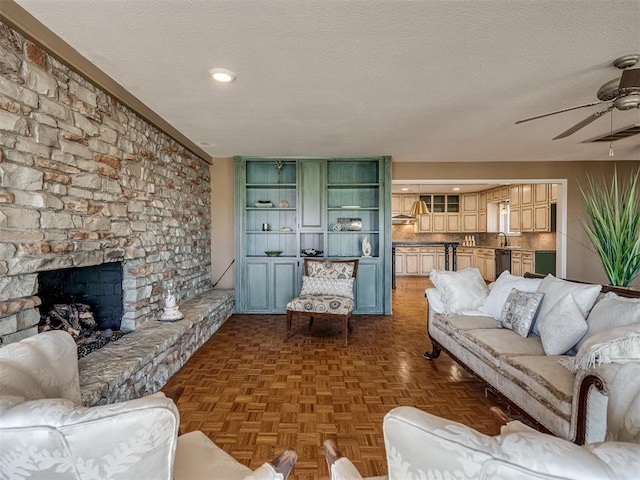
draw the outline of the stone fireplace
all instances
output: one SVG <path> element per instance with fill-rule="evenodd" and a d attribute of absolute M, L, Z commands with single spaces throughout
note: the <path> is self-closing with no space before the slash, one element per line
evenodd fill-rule
<path fill-rule="evenodd" d="M 163 279 L 174 278 L 178 302 L 185 301 L 211 288 L 210 209 L 210 164 L 195 154 L 5 24 L 0 23 L 0 346 L 37 333 L 43 278 L 47 272 L 121 263 L 122 295 L 121 330 L 132 331 L 149 321 L 155 321 L 162 312 Z"/>

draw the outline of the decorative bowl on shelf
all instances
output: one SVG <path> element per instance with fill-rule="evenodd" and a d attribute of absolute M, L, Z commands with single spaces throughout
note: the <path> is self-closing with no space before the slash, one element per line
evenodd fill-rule
<path fill-rule="evenodd" d="M 265 200 L 259 200 L 253 205 L 257 208 L 271 208 L 273 207 L 273 203 L 272 202 L 268 200 L 264 201 Z"/>
<path fill-rule="evenodd" d="M 265 254 L 270 257 L 277 257 L 281 255 L 282 253 L 282 251 L 265 251 Z"/>
<path fill-rule="evenodd" d="M 313 248 L 307 248 L 309 249 L 305 249 L 301 250 L 301 253 L 306 256 L 310 257 L 314 257 L 322 255 L 323 251 L 317 250 Z"/>

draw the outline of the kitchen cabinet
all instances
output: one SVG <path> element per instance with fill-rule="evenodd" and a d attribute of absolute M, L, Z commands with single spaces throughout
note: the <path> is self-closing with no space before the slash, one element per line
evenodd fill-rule
<path fill-rule="evenodd" d="M 520 188 L 520 202 L 522 206 L 533 205 L 533 184 L 523 184 L 519 186 Z"/>
<path fill-rule="evenodd" d="M 447 232 L 459 232 L 460 230 L 460 215 L 456 213 L 452 214 L 447 212 L 446 216 L 447 228 Z"/>
<path fill-rule="evenodd" d="M 558 197 L 558 184 L 550 184 L 549 187 L 549 199 L 550 203 L 557 203 Z"/>
<path fill-rule="evenodd" d="M 457 247 L 457 270 L 461 270 L 475 266 L 474 259 L 474 249 L 465 247 Z"/>
<path fill-rule="evenodd" d="M 525 232 L 532 232 L 534 228 L 533 215 L 533 205 L 524 206 L 524 205 L 520 207 L 520 230 L 518 231 Z"/>
<path fill-rule="evenodd" d="M 447 214 L 443 213 L 432 213 L 432 231 L 435 233 L 443 233 L 447 232 Z"/>
<path fill-rule="evenodd" d="M 509 211 L 509 228 L 511 232 L 517 232 L 521 231 L 521 212 L 520 207 L 511 207 Z"/>
<path fill-rule="evenodd" d="M 522 267 L 522 251 L 513 250 L 511 254 L 511 274 L 517 276 L 523 276 Z"/>
<path fill-rule="evenodd" d="M 396 276 L 401 276 L 405 275 L 405 253 L 399 248 L 395 248 L 395 272 Z"/>
<path fill-rule="evenodd" d="M 424 214 L 426 215 L 422 215 L 418 216 L 418 231 L 422 233 L 423 232 L 431 232 L 432 230 L 432 218 L 431 214 Z"/>
<path fill-rule="evenodd" d="M 480 231 L 478 223 L 479 213 L 472 213 L 464 212 L 460 215 L 462 215 L 462 232 L 476 232 Z M 486 213 L 485 216 L 486 219 Z"/>
<path fill-rule="evenodd" d="M 509 200 L 510 206 L 513 210 L 514 207 L 519 207 L 521 203 L 521 190 L 520 185 L 511 185 L 509 188 Z"/>
<path fill-rule="evenodd" d="M 462 196 L 463 202 L 463 212 L 468 212 L 475 213 L 479 210 L 478 197 L 478 193 L 473 193 L 469 194 L 465 194 Z"/>
<path fill-rule="evenodd" d="M 394 215 L 398 215 L 402 213 L 402 195 L 400 194 L 392 194 L 391 197 L 391 212 L 392 216 Z"/>
<path fill-rule="evenodd" d="M 534 204 L 549 204 L 549 184 L 533 184 L 533 196 Z"/>
<path fill-rule="evenodd" d="M 521 251 L 522 259 L 522 275 L 528 272 L 533 272 L 535 271 L 534 267 L 534 263 L 533 252 L 529 251 Z"/>
<path fill-rule="evenodd" d="M 236 312 L 241 313 L 285 313 L 287 302 L 299 293 L 304 257 L 300 250 L 312 248 L 321 251 L 328 258 L 360 258 L 357 280 L 355 313 L 390 313 L 391 269 L 391 240 L 386 219 L 391 208 L 391 197 L 387 190 L 391 185 L 389 157 L 340 158 L 283 158 L 235 157 L 235 206 Z M 366 235 L 372 247 L 372 257 L 362 257 L 362 240 Z M 269 251 L 280 252 L 277 256 L 266 256 Z M 404 208 L 409 201 L 400 203 Z"/>
<path fill-rule="evenodd" d="M 420 253 L 417 247 L 407 249 L 404 254 L 405 260 L 405 274 L 410 276 L 413 275 L 420 275 L 421 271 Z"/>
<path fill-rule="evenodd" d="M 511 271 L 512 275 L 523 276 L 527 272 L 534 272 L 534 261 L 533 252 L 528 250 L 513 250 L 511 253 Z"/>
<path fill-rule="evenodd" d="M 429 275 L 433 269 L 440 269 L 437 263 L 437 249 L 434 247 L 420 247 L 420 275 Z M 444 267 L 441 268 L 444 269 Z"/>
<path fill-rule="evenodd" d="M 538 204 L 534 205 L 533 210 L 533 231 L 540 232 L 546 232 L 550 231 L 550 203 L 545 203 L 543 204 Z"/>
<path fill-rule="evenodd" d="M 461 212 L 462 227 L 461 232 L 479 232 L 478 223 L 478 211 L 479 207 L 478 202 L 478 193 L 473 193 L 471 194 L 466 194 L 462 195 L 462 214 Z"/>
<path fill-rule="evenodd" d="M 483 211 L 478 213 L 478 232 L 482 233 L 487 232 L 487 211 Z"/>
<path fill-rule="evenodd" d="M 483 191 L 478 193 L 478 211 L 481 212 L 486 212 L 487 210 L 487 191 Z"/>
<path fill-rule="evenodd" d="M 495 250 L 491 248 L 477 248 L 475 254 L 475 267 L 479 269 L 483 278 L 487 281 L 495 281 Z"/>
<path fill-rule="evenodd" d="M 401 202 L 401 214 L 408 215 L 410 214 L 413 205 L 418 199 L 418 194 L 403 194 Z"/>

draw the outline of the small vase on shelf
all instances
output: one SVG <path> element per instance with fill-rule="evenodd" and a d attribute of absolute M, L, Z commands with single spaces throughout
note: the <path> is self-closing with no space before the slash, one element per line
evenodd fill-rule
<path fill-rule="evenodd" d="M 372 248 L 370 243 L 368 240 L 368 236 L 365 236 L 362 241 L 362 252 L 364 257 L 369 257 L 371 256 Z"/>

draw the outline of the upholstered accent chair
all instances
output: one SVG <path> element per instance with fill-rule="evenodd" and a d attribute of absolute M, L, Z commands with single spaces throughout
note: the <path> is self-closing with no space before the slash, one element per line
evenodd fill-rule
<path fill-rule="evenodd" d="M 640 478 L 640 362 L 624 364 L 616 374 L 609 395 L 607 418 L 607 433 L 605 441 L 579 446 L 564 439 L 536 431 L 515 420 L 504 426 L 500 434 L 494 437 L 481 434 L 461 424 L 435 416 L 412 407 L 397 407 L 385 415 L 383 426 L 389 476 L 373 478 L 393 480 L 434 479 L 488 479 L 515 480 L 529 479 L 566 480 L 605 479 L 630 480 Z M 334 440 L 328 440 L 323 444 L 332 480 L 354 480 L 363 478 L 348 458 L 343 456 Z"/>
<path fill-rule="evenodd" d="M 91 480 L 95 479 L 126 480 L 137 479 L 172 480 L 285 480 L 296 459 L 295 451 L 289 449 L 271 463 L 265 463 L 254 472 L 218 447 L 203 432 L 197 431 L 178 436 L 179 414 L 174 402 L 160 393 L 133 400 L 92 407 L 82 407 L 81 402 L 76 344 L 71 335 L 62 331 L 47 331 L 0 348 L 0 479 Z"/>
<path fill-rule="evenodd" d="M 305 272 L 302 281 L 302 287 L 300 295 L 290 301 L 287 305 L 286 330 L 286 338 L 291 337 L 293 314 L 309 316 L 309 328 L 311 328 L 316 317 L 339 319 L 343 321 L 343 328 L 344 346 L 348 346 L 348 333 L 351 328 L 350 317 L 355 307 L 354 292 L 353 288 L 357 272 L 359 260 L 333 260 L 305 258 L 304 263 Z"/>

